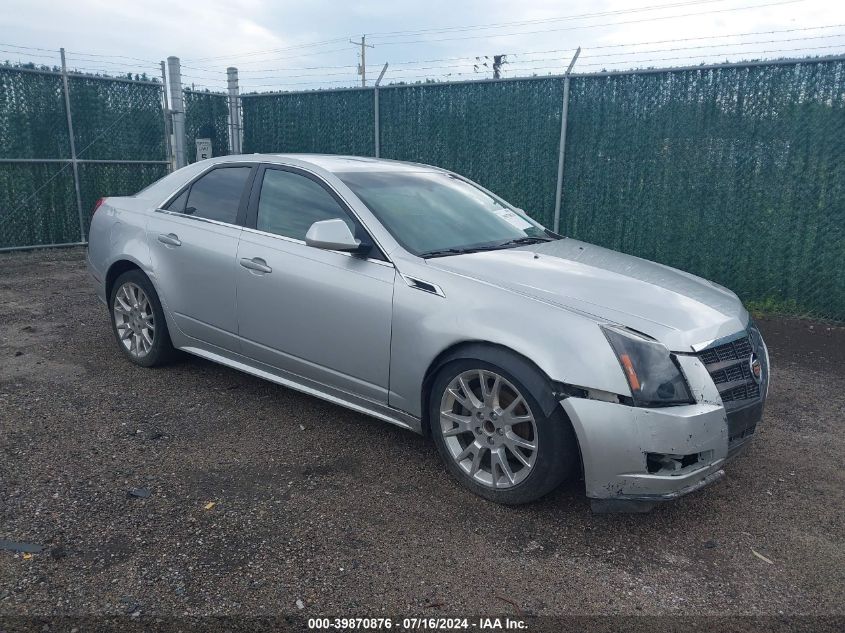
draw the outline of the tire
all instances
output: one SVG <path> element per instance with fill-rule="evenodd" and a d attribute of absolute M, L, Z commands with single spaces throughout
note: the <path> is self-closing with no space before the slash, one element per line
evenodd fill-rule
<path fill-rule="evenodd" d="M 512 505 L 532 502 L 552 491 L 571 475 L 578 460 L 577 443 L 571 425 L 560 407 L 556 407 L 549 417 L 544 414 L 536 397 L 514 376 L 504 368 L 484 361 L 463 359 L 450 362 L 441 369 L 433 381 L 429 407 L 431 433 L 441 457 L 452 475 L 464 486 L 479 496 L 498 503 Z M 476 398 L 468 398 L 465 391 L 468 387 Z M 487 389 L 482 393 L 482 379 Z M 498 385 L 498 395 L 492 394 Z M 533 451 L 526 447 L 533 444 Z"/>
<path fill-rule="evenodd" d="M 142 271 L 135 269 L 126 272 L 119 276 L 113 285 L 109 298 L 109 309 L 113 332 L 119 348 L 127 359 L 139 366 L 150 367 L 161 365 L 171 361 L 175 354 L 170 338 L 161 304 L 153 286 L 149 279 Z"/>

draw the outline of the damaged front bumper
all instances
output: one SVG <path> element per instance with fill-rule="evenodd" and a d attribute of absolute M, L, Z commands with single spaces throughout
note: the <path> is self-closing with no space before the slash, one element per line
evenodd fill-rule
<path fill-rule="evenodd" d="M 560 401 L 577 435 L 581 452 L 587 496 L 592 500 L 593 510 L 599 512 L 646 512 L 658 502 L 672 500 L 700 489 L 724 478 L 724 463 L 747 447 L 761 418 L 765 395 L 741 410 L 727 413 L 703 366 L 696 358 L 681 358 L 679 361 L 691 385 L 703 385 L 700 389 L 694 389 L 696 404 L 658 408 L 644 408 L 589 398 L 570 397 Z"/>
<path fill-rule="evenodd" d="M 648 509 L 643 503 L 671 500 L 714 482 L 724 476 L 723 466 L 728 455 L 728 428 L 724 409 L 721 405 L 701 404 L 654 409 L 640 408 L 602 401 L 578 398 L 567 398 L 561 402 L 578 437 L 582 458 L 587 496 L 593 499 L 638 502 L 637 507 L 630 503 L 624 504 L 626 510 Z M 609 503 L 594 504 L 598 510 L 609 509 Z"/>

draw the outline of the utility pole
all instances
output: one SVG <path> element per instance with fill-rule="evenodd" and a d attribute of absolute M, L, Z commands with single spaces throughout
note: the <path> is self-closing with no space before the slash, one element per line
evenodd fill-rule
<path fill-rule="evenodd" d="M 501 79 L 501 68 L 503 64 L 507 63 L 506 56 L 507 55 L 502 54 L 498 55 L 493 55 L 493 79 Z"/>
<path fill-rule="evenodd" d="M 374 46 L 366 44 L 366 36 L 362 34 L 360 42 L 349 40 L 350 43 L 361 47 L 360 58 L 360 62 L 358 70 L 358 74 L 361 75 L 361 86 L 366 88 L 366 48 L 374 48 Z"/>

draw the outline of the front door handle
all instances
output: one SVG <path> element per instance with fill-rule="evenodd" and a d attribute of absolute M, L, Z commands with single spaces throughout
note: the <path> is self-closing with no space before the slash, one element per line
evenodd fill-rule
<path fill-rule="evenodd" d="M 177 235 L 171 233 L 167 234 L 158 234 L 158 241 L 167 245 L 174 246 L 180 246 L 182 244 Z"/>
<path fill-rule="evenodd" d="M 272 273 L 272 268 L 267 265 L 266 261 L 260 258 L 242 258 L 240 261 L 240 265 L 250 270 L 263 273 Z"/>

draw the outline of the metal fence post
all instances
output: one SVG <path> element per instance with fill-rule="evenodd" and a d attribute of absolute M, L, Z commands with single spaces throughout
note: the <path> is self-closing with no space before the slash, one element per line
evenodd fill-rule
<path fill-rule="evenodd" d="M 238 71 L 236 67 L 227 67 L 227 74 L 228 101 L 229 117 L 229 143 L 230 153 L 235 154 L 241 154 L 240 124 L 239 113 L 239 96 Z"/>
<path fill-rule="evenodd" d="M 374 143 L 375 157 L 380 158 L 380 126 L 379 103 L 379 85 L 388 67 L 388 63 L 386 62 L 383 67 L 380 74 L 375 83 L 374 88 Z"/>
<path fill-rule="evenodd" d="M 170 81 L 169 83 L 172 106 L 172 122 L 174 142 L 174 152 L 176 167 L 178 169 L 186 165 L 185 116 L 184 105 L 184 98 L 182 90 L 181 78 L 180 61 L 178 57 L 170 56 L 167 60 Z"/>
<path fill-rule="evenodd" d="M 568 110 L 570 86 L 570 75 L 573 67 L 581 51 L 580 47 L 578 47 L 564 75 L 564 82 L 562 102 L 561 123 L 558 163 L 555 200 L 553 229 L 555 233 L 559 233 L 561 204 L 565 153 L 567 124 L 568 120 Z"/>
<path fill-rule="evenodd" d="M 61 47 L 60 51 L 62 74 L 62 79 L 68 132 L 73 176 L 80 231 L 80 242 L 86 242 L 85 225 L 81 196 L 81 191 L 75 142 L 72 118 L 67 69 L 65 53 L 65 49 Z"/>
<path fill-rule="evenodd" d="M 169 107 L 169 103 L 165 62 L 162 60 L 160 63 L 161 67 L 163 107 L 166 156 L 168 164 L 168 171 L 173 171 L 173 156 L 171 144 L 172 140 L 171 131 L 171 115 Z"/>

